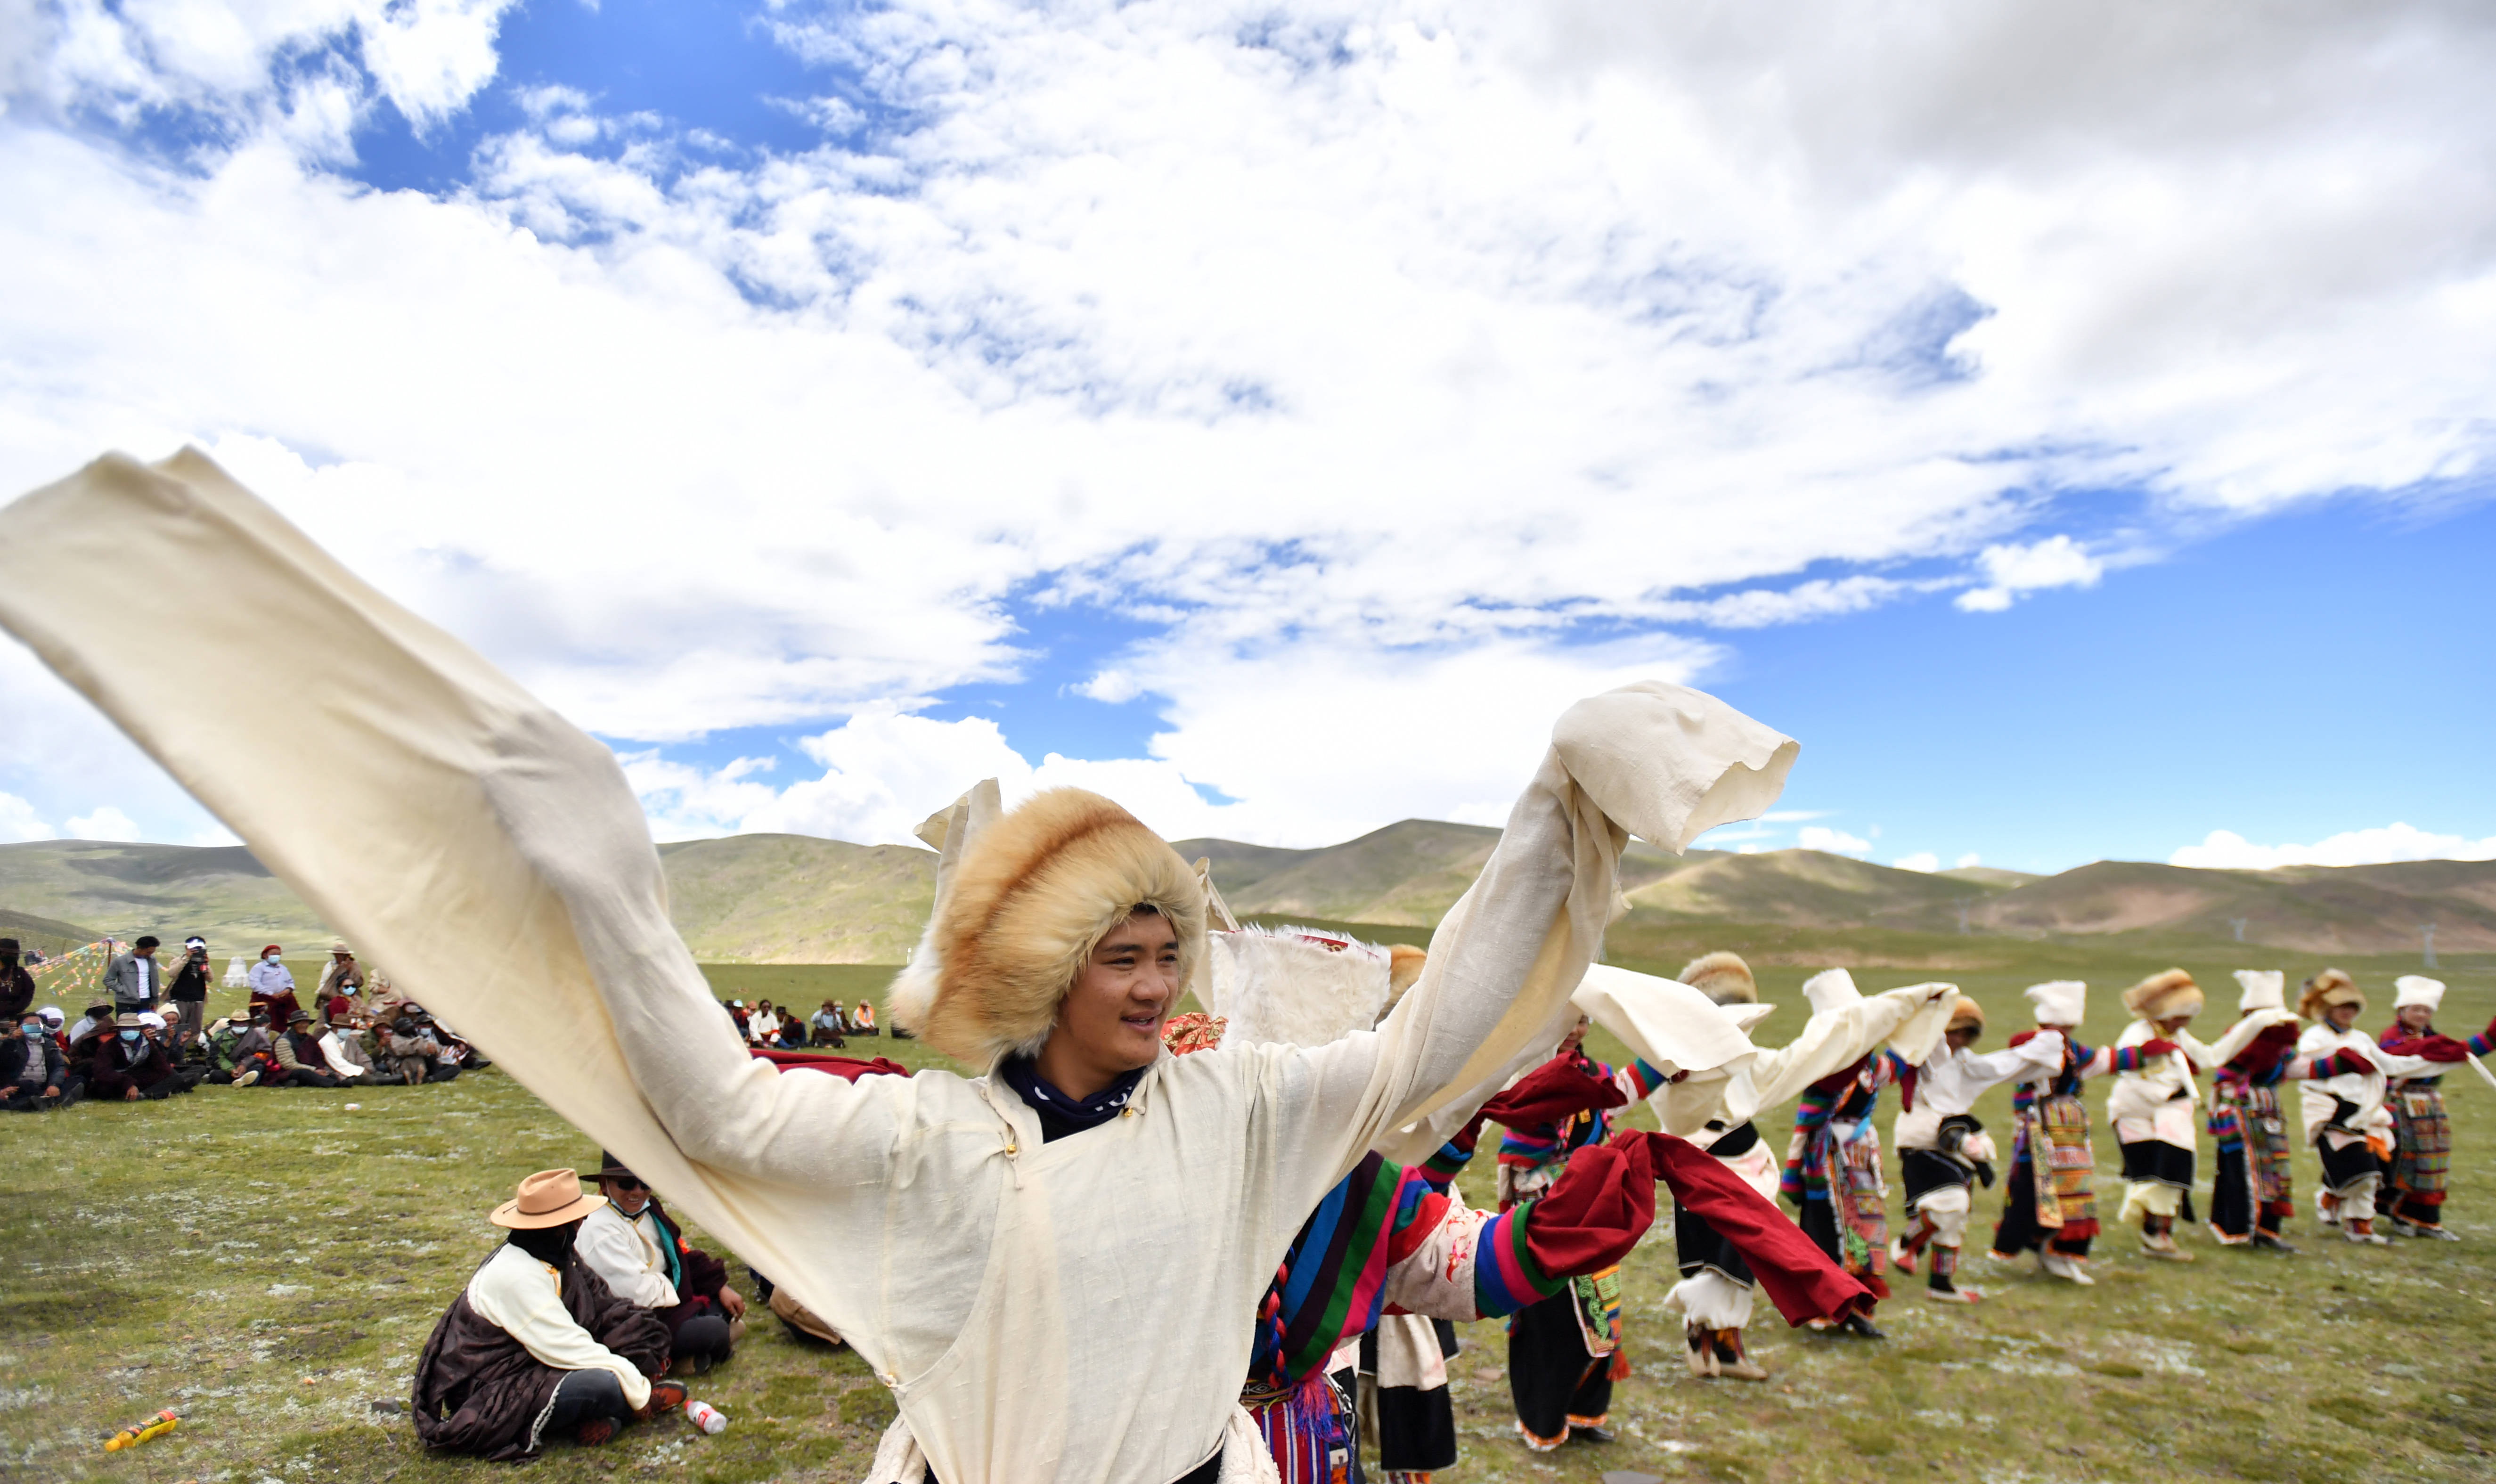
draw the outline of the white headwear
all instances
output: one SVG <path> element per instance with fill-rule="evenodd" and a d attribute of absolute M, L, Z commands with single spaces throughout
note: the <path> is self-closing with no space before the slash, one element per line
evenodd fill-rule
<path fill-rule="evenodd" d="M 2077 1026 L 2084 1017 L 2086 987 L 2084 981 L 2055 980 L 2031 986 L 2023 992 L 2036 1007 L 2036 1018 L 2042 1025 Z"/>
<path fill-rule="evenodd" d="M 138 1016 L 140 1026 L 151 1029 L 163 1029 L 166 1023 L 159 1013 L 152 1011 L 144 1011 Z"/>
<path fill-rule="evenodd" d="M 1846 969 L 1838 968 L 1825 971 L 1809 978 L 1803 986 L 1803 992 L 1814 1014 L 1822 1014 L 1858 1002 L 1863 998 Z"/>
<path fill-rule="evenodd" d="M 2242 987 L 2239 1004 L 2239 1012 L 2249 1012 L 2260 1009 L 2284 1009 L 2284 972 L 2239 970 L 2232 973 Z"/>
<path fill-rule="evenodd" d="M 2418 975 L 2402 975 L 2394 980 L 2394 1009 L 2398 1009 L 2414 1005 L 2422 1005 L 2432 1012 L 2438 1008 L 2447 987 L 2444 982 Z"/>

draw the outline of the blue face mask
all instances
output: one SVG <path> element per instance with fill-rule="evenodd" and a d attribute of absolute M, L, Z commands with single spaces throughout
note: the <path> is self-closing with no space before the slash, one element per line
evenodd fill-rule
<path fill-rule="evenodd" d="M 37 1037 L 43 1034 L 43 1026 L 41 1022 L 29 1022 L 20 1027 L 21 1033 L 28 1037 Z"/>
<path fill-rule="evenodd" d="M 119 1031 L 119 1038 L 125 1042 L 136 1042 L 140 1037 L 140 1031 L 133 1029 L 124 1029 Z"/>

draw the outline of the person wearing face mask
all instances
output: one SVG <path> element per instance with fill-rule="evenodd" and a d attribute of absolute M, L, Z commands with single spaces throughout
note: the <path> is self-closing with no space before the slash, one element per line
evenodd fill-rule
<path fill-rule="evenodd" d="M 33 978 L 21 965 L 21 950 L 17 939 L 0 939 L 0 1019 L 15 1020 L 21 1018 L 32 1005 L 36 989 Z"/>
<path fill-rule="evenodd" d="M 158 1012 L 146 1011 L 139 1016 L 142 1037 L 157 1048 L 169 1067 L 174 1094 L 190 1094 L 205 1074 L 205 1067 L 187 1066 L 173 1041 L 168 1022 Z"/>
<path fill-rule="evenodd" d="M 420 1357 L 411 1387 L 412 1422 L 423 1444 L 507 1462 L 536 1457 L 552 1440 L 568 1438 L 583 1446 L 603 1445 L 623 1427 L 682 1406 L 686 1392 L 679 1382 L 658 1379 L 669 1371 L 669 1330 L 655 1315 L 615 1293 L 575 1251 L 583 1220 L 607 1204 L 605 1197 L 581 1193 L 577 1172 L 568 1168 L 533 1173 L 489 1218 L 508 1237 L 479 1268 L 435 1327 Z"/>
<path fill-rule="evenodd" d="M 242 1030 L 235 1037 L 231 1050 L 232 1061 L 231 1085 L 238 1087 L 286 1085 L 283 1068 L 277 1057 L 265 1011 L 254 1008 L 246 1013 Z"/>
<path fill-rule="evenodd" d="M 258 961 L 250 971 L 250 1008 L 268 1012 L 270 1026 L 287 1026 L 299 1007 L 293 974 L 282 963 L 282 946 L 273 943 L 265 946 Z"/>
<path fill-rule="evenodd" d="M 586 1217 L 575 1243 L 577 1253 L 617 1295 L 657 1315 L 671 1333 L 671 1372 L 700 1374 L 730 1358 L 733 1343 L 742 1336 L 746 1300 L 727 1284 L 728 1269 L 719 1259 L 689 1244 L 645 1183 L 604 1150 L 596 1178 L 606 1203 Z"/>
<path fill-rule="evenodd" d="M 71 1083 L 65 1056 L 39 1015 L 28 1013 L 0 1022 L 0 1108 L 12 1111 L 48 1111 L 66 1107 L 77 1100 L 79 1087 Z"/>
<path fill-rule="evenodd" d="M 89 1094 L 98 1099 L 130 1101 L 162 1099 L 182 1089 L 162 1047 L 145 1036 L 140 1016 L 134 1012 L 117 1015 L 113 1031 L 98 1037 L 88 1075 Z"/>

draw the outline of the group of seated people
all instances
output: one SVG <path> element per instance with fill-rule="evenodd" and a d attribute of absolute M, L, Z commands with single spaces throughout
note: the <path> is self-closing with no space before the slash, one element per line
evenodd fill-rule
<path fill-rule="evenodd" d="M 812 1016 L 800 1018 L 794 1006 L 775 1007 L 768 999 L 760 999 L 750 1009 L 741 999 L 731 999 L 724 1005 L 748 1046 L 776 1049 L 815 1046 L 844 1047 L 848 1036 L 880 1036 L 872 1004 L 862 999 L 852 1012 L 835 1000 L 826 1000 Z"/>
<path fill-rule="evenodd" d="M 195 1039 L 153 1011 L 120 1011 L 101 1001 L 66 1029 L 57 1007 L 31 1010 L 9 1024 L 0 1050 L 0 1108 L 38 1111 L 70 1106 L 82 1098 L 136 1101 L 189 1093 L 199 1085 L 339 1087 L 397 1081 L 409 1084 L 450 1080 L 477 1061 L 467 1044 L 414 1006 L 375 1034 L 375 1047 L 367 1049 L 364 1030 L 342 1019 L 321 1026 L 307 1010 L 296 1010 L 281 1031 L 273 1027 L 265 1009 L 249 1010 L 216 1023 Z"/>
<path fill-rule="evenodd" d="M 531 1174 L 488 1219 L 508 1234 L 442 1316 L 420 1357 L 411 1395 L 414 1425 L 424 1443 L 504 1461 L 530 1458 L 555 1439 L 603 1444 L 624 1426 L 683 1405 L 686 1393 L 680 1379 L 725 1362 L 744 1334 L 747 1301 L 729 1284 L 726 1264 L 692 1245 L 647 1186 L 627 1166 L 603 1151 L 596 1194 L 584 1194 L 575 1169 Z"/>

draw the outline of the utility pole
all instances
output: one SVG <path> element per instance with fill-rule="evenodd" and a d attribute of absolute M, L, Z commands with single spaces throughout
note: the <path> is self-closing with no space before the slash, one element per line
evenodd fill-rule
<path fill-rule="evenodd" d="M 2423 959 L 2425 968 L 2432 970 L 2437 967 L 2434 946 L 2435 923 L 2429 922 L 2422 925 L 2424 947 Z"/>
<path fill-rule="evenodd" d="M 2228 919 L 2232 927 L 2234 943 L 2241 943 L 2245 941 L 2245 931 L 2249 918 L 2243 917 L 2232 917 Z"/>

